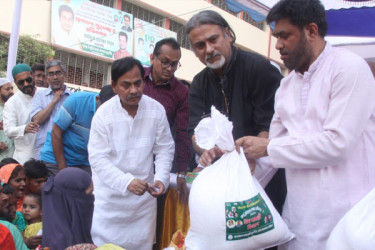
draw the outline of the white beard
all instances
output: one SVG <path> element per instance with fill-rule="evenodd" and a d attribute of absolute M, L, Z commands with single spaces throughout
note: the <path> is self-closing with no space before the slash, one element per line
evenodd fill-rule
<path fill-rule="evenodd" d="M 225 58 L 222 54 L 220 56 L 220 60 L 216 61 L 213 63 L 208 62 L 207 58 L 205 59 L 206 63 L 206 66 L 214 70 L 219 69 L 223 67 L 225 63 Z"/>

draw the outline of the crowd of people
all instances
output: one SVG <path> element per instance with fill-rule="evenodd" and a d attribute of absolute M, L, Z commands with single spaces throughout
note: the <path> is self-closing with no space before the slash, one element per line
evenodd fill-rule
<path fill-rule="evenodd" d="M 206 67 L 196 75 L 189 89 L 173 75 L 180 66 L 181 48 L 174 38 L 166 38 L 156 43 L 150 58 L 152 66 L 145 69 L 140 62 L 130 56 L 115 60 L 112 65 L 110 84 L 104 86 L 99 93 L 83 92 L 71 93 L 65 83 L 66 67 L 60 60 L 52 60 L 43 65 L 16 64 L 11 73 L 19 91 L 14 95 L 12 82 L 6 78 L 0 79 L 0 243 L 0 249 L 106 249 L 151 250 L 155 242 L 158 207 L 169 192 L 170 171 L 176 172 L 177 193 L 181 204 L 187 204 L 188 192 L 185 175 L 188 171 L 201 172 L 226 152 L 216 146 L 209 150 L 202 150 L 195 140 L 194 129 L 203 118 L 210 115 L 212 105 L 233 123 L 233 135 L 237 147 L 242 147 L 249 165 L 249 171 L 262 175 L 256 167 L 257 158 L 268 157 L 273 167 L 264 172 L 270 178 L 265 190 L 295 237 L 277 249 L 324 249 L 328 237 L 340 218 L 375 186 L 375 108 L 375 81 L 370 69 L 364 60 L 349 51 L 332 47 L 324 38 L 328 28 L 323 5 L 317 0 L 281 0 L 268 12 L 267 21 L 274 24 L 273 34 L 277 39 L 276 46 L 286 67 L 291 71 L 284 79 L 276 67 L 260 55 L 235 48 L 235 32 L 221 15 L 211 10 L 204 10 L 194 15 L 186 24 L 186 34 L 197 57 Z M 227 211 L 227 216 L 235 217 L 237 213 Z"/>

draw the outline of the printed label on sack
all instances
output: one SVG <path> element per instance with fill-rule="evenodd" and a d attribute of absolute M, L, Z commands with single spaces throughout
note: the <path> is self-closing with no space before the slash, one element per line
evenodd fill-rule
<path fill-rule="evenodd" d="M 226 202 L 225 205 L 226 227 L 226 240 L 229 241 L 238 240 L 251 237 L 257 235 L 267 232 L 274 229 L 273 217 L 267 205 L 263 199 L 260 194 L 259 194 L 245 201 L 237 202 Z"/>
<path fill-rule="evenodd" d="M 197 173 L 189 172 L 187 173 L 185 179 L 186 177 L 186 182 L 192 184 L 196 177 L 198 176 L 199 172 Z"/>

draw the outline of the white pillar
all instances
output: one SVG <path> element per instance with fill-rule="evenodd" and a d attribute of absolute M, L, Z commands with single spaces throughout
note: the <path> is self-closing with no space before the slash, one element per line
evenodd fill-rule
<path fill-rule="evenodd" d="M 20 23 L 21 19 L 22 7 L 22 1 L 24 0 L 15 0 L 15 5 L 13 17 L 12 29 L 10 37 L 9 48 L 8 52 L 7 71 L 7 78 L 11 80 L 14 80 L 12 75 L 11 72 L 16 63 L 17 54 L 19 37 Z"/>

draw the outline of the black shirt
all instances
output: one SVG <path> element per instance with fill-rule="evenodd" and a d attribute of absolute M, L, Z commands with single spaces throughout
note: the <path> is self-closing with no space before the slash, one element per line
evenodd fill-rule
<path fill-rule="evenodd" d="M 282 77 L 278 70 L 268 61 L 262 57 L 252 53 L 239 50 L 233 47 L 230 61 L 227 65 L 222 76 L 218 77 L 212 70 L 207 67 L 195 76 L 192 83 L 189 94 L 189 126 L 188 128 L 190 136 L 194 134 L 194 129 L 202 118 L 210 114 L 212 104 L 220 111 L 228 116 L 229 120 L 233 122 L 233 135 L 235 140 L 246 135 L 251 135 L 255 136 L 264 131 L 269 131 L 270 124 L 274 111 L 274 97 Z"/>

